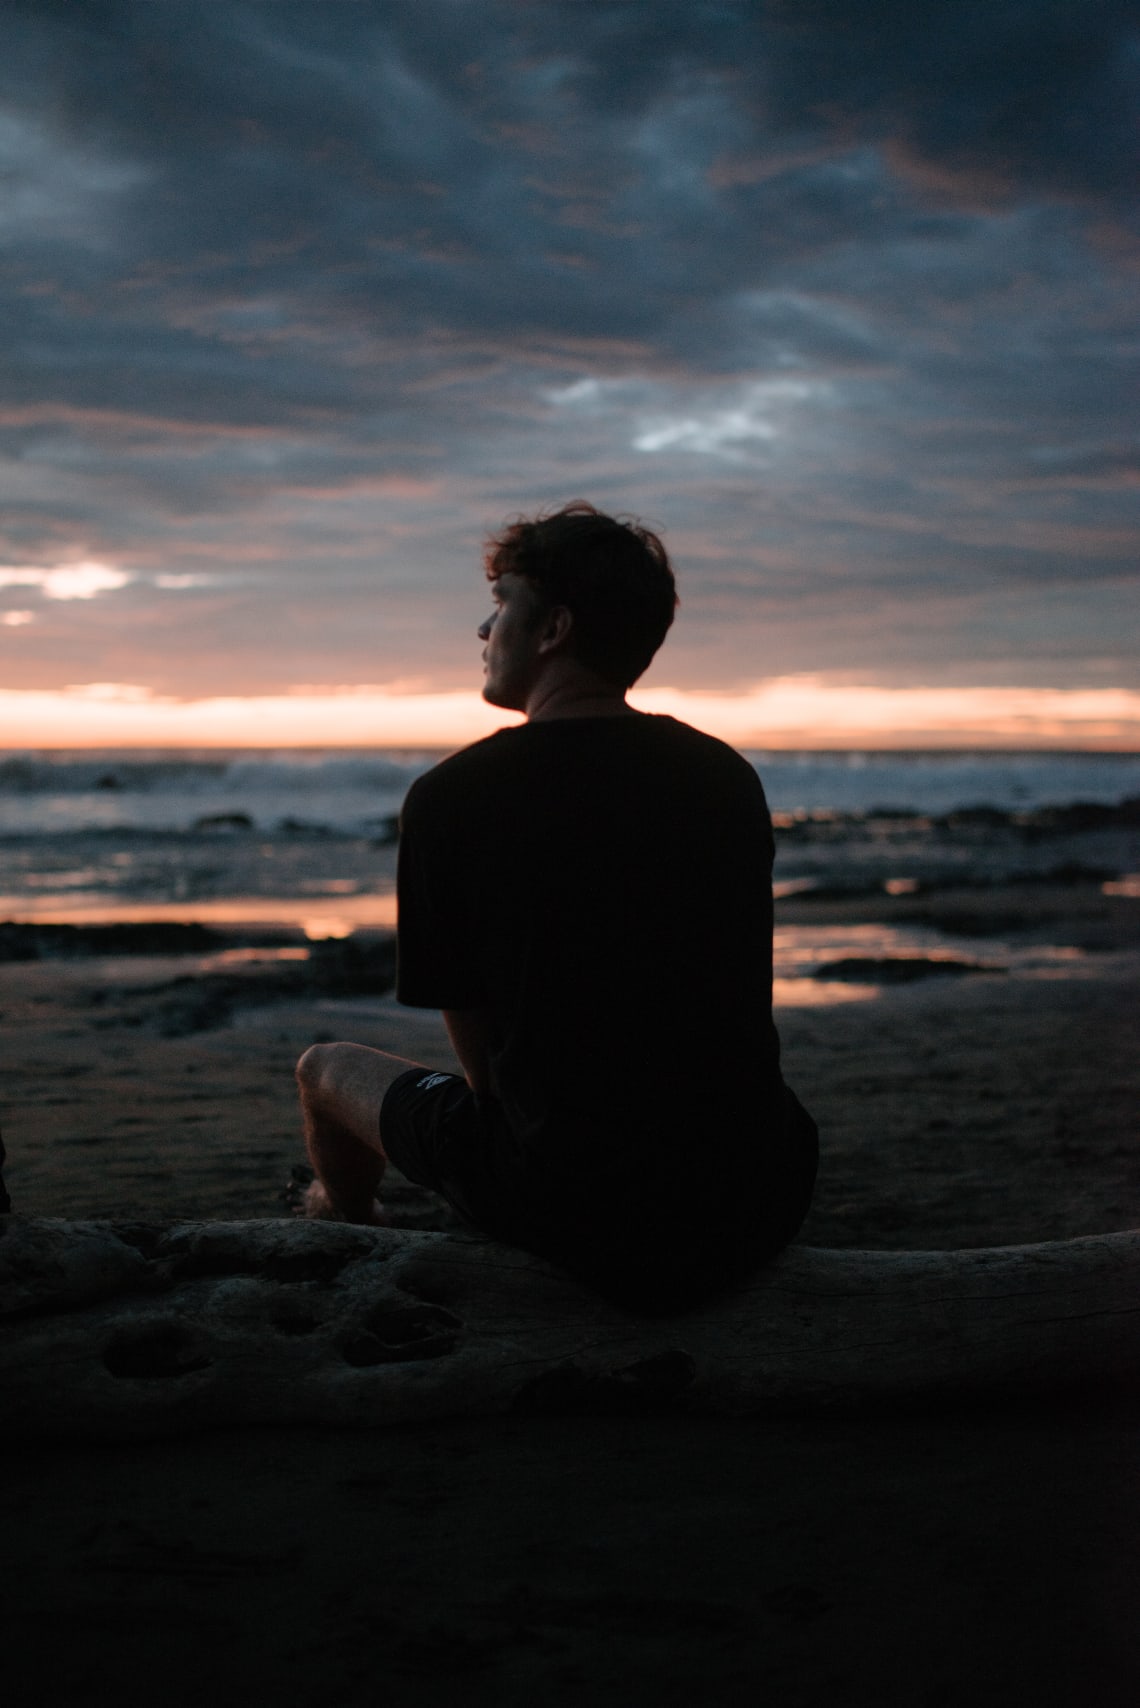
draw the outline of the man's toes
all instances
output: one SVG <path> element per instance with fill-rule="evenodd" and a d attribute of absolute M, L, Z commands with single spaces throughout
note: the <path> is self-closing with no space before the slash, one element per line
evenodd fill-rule
<path fill-rule="evenodd" d="M 280 1195 L 281 1199 L 289 1213 L 295 1215 L 305 1215 L 305 1199 L 308 1189 L 315 1179 L 314 1169 L 307 1164 L 296 1164 L 291 1167 L 290 1176 Z"/>

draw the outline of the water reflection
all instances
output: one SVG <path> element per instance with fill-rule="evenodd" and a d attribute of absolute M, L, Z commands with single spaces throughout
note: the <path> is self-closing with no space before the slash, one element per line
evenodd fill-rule
<path fill-rule="evenodd" d="M 346 937 L 359 928 L 393 929 L 396 921 L 396 894 L 337 895 L 333 907 L 318 910 L 311 895 L 298 897 L 243 896 L 131 903 L 107 901 L 105 893 L 90 892 L 43 895 L 0 895 L 0 919 L 20 923 L 66 924 L 75 926 L 166 922 L 195 923 L 218 927 L 275 926 L 300 928 L 309 938 Z"/>
<path fill-rule="evenodd" d="M 773 979 L 773 1007 L 777 1009 L 830 1006 L 875 998 L 882 993 L 879 985 L 820 980 L 805 977 L 782 978 Z"/>
<path fill-rule="evenodd" d="M 989 938 L 946 937 L 932 927 L 876 923 L 777 926 L 774 935 L 774 1003 L 777 1008 L 826 1006 L 860 1001 L 878 995 L 885 980 L 875 983 L 873 966 L 869 966 L 867 979 L 827 977 L 832 963 L 847 961 L 971 962 L 980 970 L 1040 978 L 1081 976 L 1088 958 L 1080 948 L 1017 943 Z M 326 880 L 312 884 L 316 893 L 285 895 L 243 895 L 131 902 L 111 900 L 105 890 L 34 892 L 0 895 L 0 921 L 81 926 L 159 923 L 195 923 L 219 928 L 290 927 L 313 941 L 346 937 L 358 929 L 395 929 L 396 893 L 346 893 L 348 881 Z M 305 949 L 279 951 L 283 956 L 305 955 Z"/>

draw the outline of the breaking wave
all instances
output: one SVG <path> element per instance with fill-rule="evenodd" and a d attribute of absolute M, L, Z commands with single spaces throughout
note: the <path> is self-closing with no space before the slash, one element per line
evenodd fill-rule
<path fill-rule="evenodd" d="M 397 814 L 410 783 L 443 756 L 441 752 L 382 750 L 349 753 L 314 750 L 305 752 L 153 753 L 99 751 L 11 753 L 0 759 L 0 836 L 112 830 L 167 832 L 253 830 L 264 833 L 295 830 L 357 836 L 375 834 Z M 892 753 L 754 752 L 749 754 L 763 779 L 773 813 L 786 820 L 828 813 L 853 820 L 890 812 L 938 815 L 983 808 L 1008 815 L 1079 803 L 1113 805 L 1140 793 L 1140 755 L 1112 753 Z"/>

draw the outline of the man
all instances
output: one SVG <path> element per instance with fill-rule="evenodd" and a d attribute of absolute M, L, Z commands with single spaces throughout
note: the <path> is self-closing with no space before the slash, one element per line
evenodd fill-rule
<path fill-rule="evenodd" d="M 673 1311 L 702 1302 L 742 1279 L 792 1238 L 808 1206 L 818 1157 L 815 1126 L 782 1082 L 772 1011 L 772 828 L 761 785 L 751 766 L 728 746 L 670 718 L 637 713 L 625 699 L 671 627 L 677 600 L 668 556 L 656 535 L 577 502 L 548 517 L 515 523 L 489 543 L 486 565 L 495 611 L 480 627 L 488 702 L 525 713 L 527 721 L 459 751 L 417 781 L 404 803 L 399 861 L 398 999 L 441 1009 L 463 1076 L 439 1073 L 353 1043 L 314 1045 L 299 1061 L 298 1077 L 314 1180 L 304 1210 L 364 1223 L 381 1219 L 375 1196 L 386 1162 L 445 1196 L 475 1228 L 555 1260 L 613 1299 L 640 1310 Z"/>

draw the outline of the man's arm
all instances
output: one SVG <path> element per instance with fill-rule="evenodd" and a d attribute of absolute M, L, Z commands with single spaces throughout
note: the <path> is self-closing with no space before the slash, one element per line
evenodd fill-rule
<path fill-rule="evenodd" d="M 452 1046 L 473 1092 L 480 1096 L 490 1092 L 490 1054 L 493 1036 L 491 1016 L 484 1009 L 444 1009 L 443 1017 Z"/>

